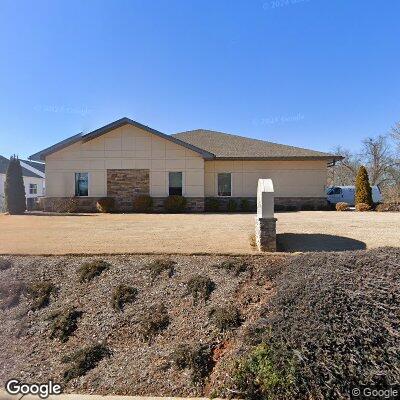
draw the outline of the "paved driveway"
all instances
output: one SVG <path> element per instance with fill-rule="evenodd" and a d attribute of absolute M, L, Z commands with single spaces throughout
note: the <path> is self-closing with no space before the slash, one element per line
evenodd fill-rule
<path fill-rule="evenodd" d="M 254 253 L 249 244 L 249 235 L 254 232 L 254 214 L 92 214 L 59 216 L 61 215 L 34 215 L 12 216 L 0 214 L 0 254 L 32 254 L 103 253 Z M 400 213 L 319 212 L 309 212 L 277 213 L 278 246 L 283 251 L 308 251 L 357 249 L 384 246 L 400 246 Z"/>

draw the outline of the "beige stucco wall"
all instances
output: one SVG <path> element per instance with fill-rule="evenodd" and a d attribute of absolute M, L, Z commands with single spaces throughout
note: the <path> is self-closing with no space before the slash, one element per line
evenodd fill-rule
<path fill-rule="evenodd" d="M 325 188 L 327 177 L 327 165 L 326 161 L 205 161 L 205 197 L 217 196 L 217 174 L 220 172 L 228 172 L 232 173 L 232 197 L 255 197 L 257 192 L 257 183 L 259 178 L 270 178 L 273 180 L 276 197 L 325 197 Z"/>
<path fill-rule="evenodd" d="M 85 143 L 76 143 L 46 157 L 46 197 L 57 197 L 74 196 L 74 172 L 89 172 L 89 196 L 98 197 L 107 196 L 107 169 L 150 169 L 150 195 L 154 197 L 161 197 L 168 196 L 168 171 L 183 171 L 183 195 L 187 197 L 204 197 L 204 160 L 200 155 L 188 149 L 136 127 L 126 125 Z"/>

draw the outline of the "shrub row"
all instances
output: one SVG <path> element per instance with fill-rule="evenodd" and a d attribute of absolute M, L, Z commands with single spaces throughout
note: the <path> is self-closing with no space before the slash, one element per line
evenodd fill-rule
<path fill-rule="evenodd" d="M 138 212 L 143 213 L 151 211 L 153 206 L 153 199 L 148 195 L 137 195 L 133 200 L 132 204 L 132 208 L 134 212 Z M 96 204 L 97 210 L 102 213 L 110 213 L 116 211 L 115 199 L 110 197 L 106 197 L 98 200 Z"/>
<path fill-rule="evenodd" d="M 50 208 L 54 211 L 60 213 L 74 213 L 79 212 L 79 201 L 77 198 L 71 197 L 72 198 L 67 198 L 59 199 L 52 201 L 52 203 Z"/>
<path fill-rule="evenodd" d="M 165 211 L 171 213 L 178 213 L 183 212 L 186 208 L 187 200 L 184 196 L 172 195 L 164 199 L 163 206 Z M 151 212 L 153 209 L 153 200 L 151 196 L 147 195 L 137 195 L 134 199 L 132 204 L 132 208 L 134 212 L 143 213 Z M 98 211 L 104 213 L 108 213 L 116 211 L 115 201 L 114 198 L 104 198 L 97 201 L 96 207 Z"/>
<path fill-rule="evenodd" d="M 394 203 L 389 203 L 387 204 L 384 203 L 376 205 L 375 210 L 375 211 L 380 212 L 399 212 L 400 210 L 400 204 Z M 355 205 L 355 210 L 360 212 L 364 212 L 373 210 L 373 209 L 369 204 L 365 203 L 359 203 Z M 336 210 L 339 211 L 349 211 L 350 207 L 348 203 L 342 202 L 340 202 L 335 205 Z"/>
<path fill-rule="evenodd" d="M 340 202 L 336 203 L 335 207 L 336 211 L 349 211 L 350 209 L 349 204 L 345 202 Z"/>
<path fill-rule="evenodd" d="M 205 207 L 206 211 L 211 212 L 234 212 L 238 211 L 245 212 L 253 211 L 254 207 L 255 206 L 251 207 L 249 200 L 245 198 L 239 199 L 229 198 L 228 200 L 224 199 L 216 198 L 208 198 L 206 200 Z"/>
<path fill-rule="evenodd" d="M 59 213 L 76 213 L 81 211 L 82 209 L 78 198 L 73 197 L 69 198 L 65 198 L 52 200 L 48 207 L 52 210 Z M 179 213 L 185 211 L 187 203 L 187 199 L 182 196 L 173 195 L 164 199 L 163 205 L 164 211 L 171 213 Z M 132 206 L 133 212 L 138 212 L 142 213 L 151 212 L 153 209 L 153 198 L 148 195 L 138 195 L 133 199 Z M 99 213 L 111 213 L 117 210 L 115 199 L 110 197 L 105 197 L 100 199 L 96 203 L 96 208 Z"/>
<path fill-rule="evenodd" d="M 208 212 L 254 212 L 256 209 L 256 203 L 246 198 L 205 198 L 205 210 Z M 72 197 L 69 198 L 53 200 L 50 208 L 59 213 L 75 213 L 80 211 L 79 199 Z M 172 195 L 164 199 L 163 208 L 165 212 L 174 213 L 180 213 L 186 211 L 187 199 L 183 196 Z M 137 195 L 132 202 L 132 208 L 133 212 L 145 213 L 154 211 L 154 202 L 152 197 L 148 195 Z M 287 205 L 275 204 L 274 208 L 275 212 L 308 211 L 321 210 L 330 210 L 330 206 L 316 206 L 312 203 L 300 205 Z M 96 203 L 96 208 L 99 213 L 110 213 L 118 211 L 114 198 L 106 197 L 99 199 Z"/>
<path fill-rule="evenodd" d="M 231 198 L 227 199 L 219 198 L 206 198 L 205 208 L 207 212 L 251 212 L 256 210 L 256 202 L 250 202 L 250 200 L 246 198 Z M 306 203 L 299 206 L 295 205 L 291 205 L 275 204 L 274 209 L 275 212 L 308 211 L 321 210 L 329 210 L 330 208 L 328 205 L 324 206 L 316 206 L 311 203 Z"/>
<path fill-rule="evenodd" d="M 375 209 L 376 211 L 381 212 L 400 212 L 400 203 L 381 203 L 383 204 L 378 204 Z"/>

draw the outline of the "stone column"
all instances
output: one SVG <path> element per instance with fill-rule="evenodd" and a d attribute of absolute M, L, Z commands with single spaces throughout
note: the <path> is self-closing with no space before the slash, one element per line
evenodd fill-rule
<path fill-rule="evenodd" d="M 268 252 L 276 252 L 276 224 L 277 218 L 261 218 L 257 216 L 255 226 L 255 233 L 257 246 L 259 251 Z"/>

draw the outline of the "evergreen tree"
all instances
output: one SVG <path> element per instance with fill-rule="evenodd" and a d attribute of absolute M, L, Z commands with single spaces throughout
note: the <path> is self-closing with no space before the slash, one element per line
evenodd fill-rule
<path fill-rule="evenodd" d="M 22 173 L 22 169 L 19 160 L 16 156 L 12 156 L 9 163 L 7 170 L 4 190 L 5 194 L 5 210 L 11 214 L 23 214 L 26 209 L 26 204 L 25 191 Z"/>
<path fill-rule="evenodd" d="M 371 206 L 373 205 L 372 196 L 372 191 L 371 187 L 369 183 L 369 179 L 367 171 L 364 166 L 360 166 L 357 174 L 356 181 L 356 187 L 355 204 L 363 203 L 367 204 Z"/>

